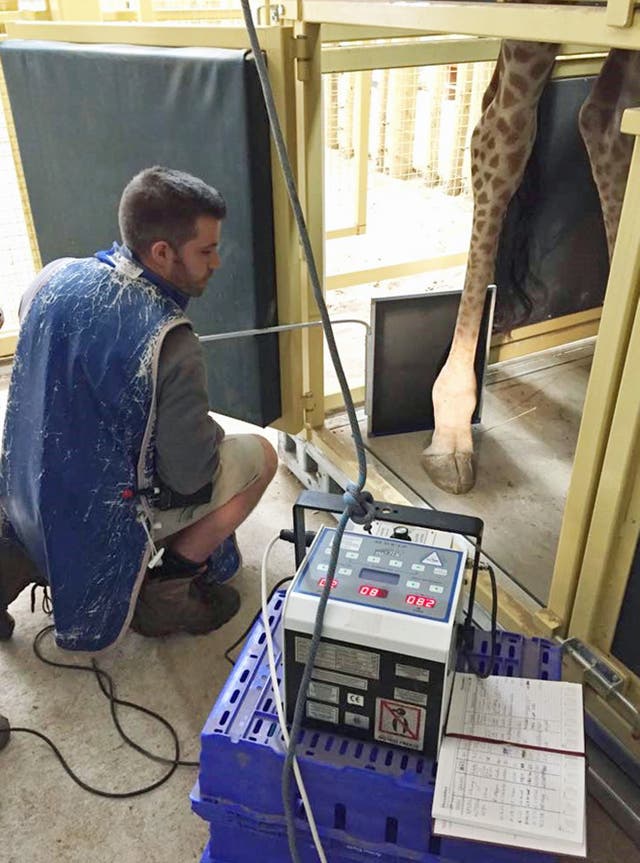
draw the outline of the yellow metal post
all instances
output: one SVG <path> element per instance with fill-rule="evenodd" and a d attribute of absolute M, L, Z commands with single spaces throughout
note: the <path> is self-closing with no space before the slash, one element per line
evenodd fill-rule
<path fill-rule="evenodd" d="M 637 214 L 640 210 L 640 144 L 636 138 L 628 178 L 616 244 L 613 255 L 596 348 L 586 396 L 570 485 L 566 503 L 548 605 L 549 610 L 566 626 L 570 618 L 591 524 L 593 506 L 600 481 L 605 451 L 608 443 L 623 370 L 626 361 L 640 293 L 640 249 Z M 622 130 L 640 137 L 640 108 L 625 112 Z"/>
<path fill-rule="evenodd" d="M 296 94 L 298 190 L 321 284 L 324 272 L 324 229 L 323 146 L 321 58 L 320 28 L 316 25 L 299 25 L 296 30 L 297 56 Z M 319 327 L 303 331 L 303 386 L 305 395 L 305 427 L 309 433 L 311 428 L 322 425 L 324 418 L 324 384 L 323 337 Z M 308 272 L 301 249 L 299 253 L 301 277 L 301 307 L 303 320 L 319 320 L 319 314 L 313 294 Z"/>
<path fill-rule="evenodd" d="M 628 577 L 640 531 L 640 403 L 637 384 L 640 365 L 640 307 L 636 307 L 605 455 L 603 461 L 571 619 L 571 634 L 594 645 L 605 652 L 610 649 L 621 608 Z M 640 136 L 640 108 L 625 112 L 622 129 Z M 636 242 L 635 255 L 627 248 L 626 252 L 635 258 L 635 269 L 631 272 L 637 282 L 640 275 L 640 250 Z M 640 137 L 637 137 L 634 150 L 635 169 L 640 163 Z M 638 181 L 637 175 L 630 173 L 628 187 Z"/>
<path fill-rule="evenodd" d="M 339 140 L 340 150 L 343 156 L 347 158 L 352 158 L 354 154 L 354 140 L 353 135 L 355 100 L 355 77 L 353 73 L 343 75 L 343 84 L 345 88 L 345 102 L 342 116 L 343 120 L 341 129 L 339 124 Z"/>
<path fill-rule="evenodd" d="M 139 21 L 151 21 L 155 19 L 154 10 L 154 5 L 153 0 L 138 0 L 138 4 L 137 17 Z"/>
<path fill-rule="evenodd" d="M 372 76 L 372 71 L 365 71 L 356 74 L 355 113 L 355 131 L 354 135 L 356 170 L 356 233 L 361 234 L 366 231 L 367 211 L 369 134 Z"/>
<path fill-rule="evenodd" d="M 57 21 L 102 21 L 102 13 L 100 0 L 49 0 L 50 11 L 52 20 Z"/>

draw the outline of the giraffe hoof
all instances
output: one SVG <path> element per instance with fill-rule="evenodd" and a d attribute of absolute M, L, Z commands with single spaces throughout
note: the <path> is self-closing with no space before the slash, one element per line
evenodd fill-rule
<path fill-rule="evenodd" d="M 475 483 L 475 465 L 472 451 L 437 454 L 431 454 L 426 450 L 422 453 L 421 464 L 435 485 L 447 492 L 453 494 L 464 494 L 471 490 Z"/>

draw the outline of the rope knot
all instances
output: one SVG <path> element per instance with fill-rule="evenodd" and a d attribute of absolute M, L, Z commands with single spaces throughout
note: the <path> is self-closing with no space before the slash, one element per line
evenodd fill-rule
<path fill-rule="evenodd" d="M 373 505 L 373 497 L 370 492 L 361 490 L 357 484 L 349 482 L 346 490 L 343 495 L 343 499 L 349 516 L 354 523 L 366 526 L 370 525 L 375 516 L 375 509 Z"/>

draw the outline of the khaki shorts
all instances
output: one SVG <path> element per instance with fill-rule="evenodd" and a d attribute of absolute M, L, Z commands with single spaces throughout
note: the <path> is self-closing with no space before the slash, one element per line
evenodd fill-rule
<path fill-rule="evenodd" d="M 173 534 L 198 521 L 208 514 L 224 505 L 236 495 L 244 491 L 258 479 L 264 468 L 264 451 L 259 437 L 248 434 L 226 436 L 219 446 L 220 461 L 213 478 L 212 498 L 207 503 L 175 509 L 153 511 L 153 523 L 161 525 L 153 530 L 154 539 L 158 540 Z"/>

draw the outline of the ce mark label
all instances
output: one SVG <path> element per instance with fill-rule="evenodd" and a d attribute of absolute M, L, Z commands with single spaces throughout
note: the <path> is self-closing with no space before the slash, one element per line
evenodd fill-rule
<path fill-rule="evenodd" d="M 347 704 L 360 707 L 364 707 L 364 696 L 357 693 L 347 692 Z"/>

